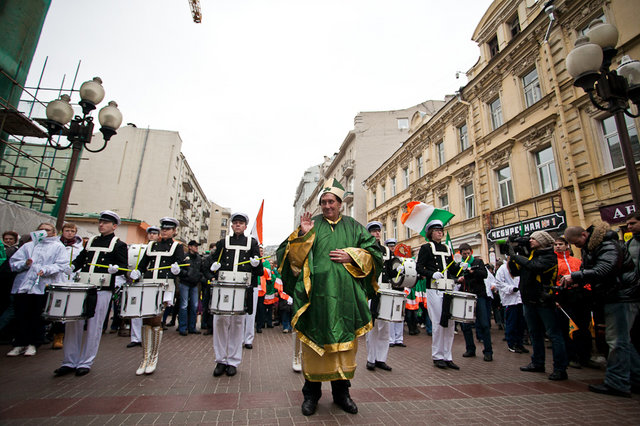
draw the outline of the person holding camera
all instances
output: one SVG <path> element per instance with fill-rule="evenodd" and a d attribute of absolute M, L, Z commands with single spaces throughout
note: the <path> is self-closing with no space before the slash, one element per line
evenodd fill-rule
<path fill-rule="evenodd" d="M 507 249 L 509 257 L 509 267 L 514 276 L 520 276 L 520 282 L 519 286 L 524 307 L 524 314 L 530 333 L 533 349 L 530 364 L 519 369 L 523 372 L 545 372 L 545 348 L 544 339 L 545 331 L 552 344 L 553 364 L 553 373 L 548 376 L 550 380 L 568 380 L 566 371 L 568 363 L 564 340 L 556 316 L 556 307 L 554 298 L 558 264 L 556 255 L 553 250 L 554 238 L 548 233 L 544 231 L 534 231 L 529 238 L 530 253 L 528 257 L 523 255 L 517 254 L 513 245 L 508 244 Z"/>
<path fill-rule="evenodd" d="M 606 341 L 609 347 L 604 383 L 599 384 L 590 384 L 588 388 L 592 392 L 625 397 L 631 397 L 631 391 L 640 392 L 640 356 L 631 342 L 630 333 L 631 328 L 640 311 L 640 284 L 637 270 L 626 247 L 613 239 L 615 234 L 609 231 L 609 225 L 603 222 L 597 222 L 586 230 L 580 227 L 569 227 L 564 233 L 568 242 L 582 249 L 582 264 L 580 270 L 564 276 L 561 281 L 563 287 L 572 288 L 590 283 L 594 301 L 602 306 L 604 311 Z"/>

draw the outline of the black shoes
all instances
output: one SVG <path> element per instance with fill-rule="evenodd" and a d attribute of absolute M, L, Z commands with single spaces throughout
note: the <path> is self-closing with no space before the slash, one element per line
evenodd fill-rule
<path fill-rule="evenodd" d="M 89 373 L 91 369 L 82 367 L 81 368 L 77 368 L 75 371 L 75 375 L 78 376 L 83 376 Z"/>
<path fill-rule="evenodd" d="M 225 371 L 227 376 L 231 376 L 229 377 L 236 375 L 237 371 L 236 367 L 229 365 L 227 366 Z"/>
<path fill-rule="evenodd" d="M 210 329 L 208 329 L 204 331 L 203 334 L 204 335 L 212 335 L 213 333 L 214 332 Z"/>
<path fill-rule="evenodd" d="M 366 367 L 369 370 L 373 370 L 371 371 L 375 370 L 375 368 L 376 364 L 371 362 L 368 362 L 367 360 Z"/>
<path fill-rule="evenodd" d="M 451 369 L 458 370 L 461 368 L 452 361 L 444 361 L 444 362 L 447 367 Z"/>
<path fill-rule="evenodd" d="M 192 331 L 188 331 L 188 334 L 196 334 L 198 335 L 203 333 L 200 331 L 194 330 Z"/>
<path fill-rule="evenodd" d="M 392 367 L 388 366 L 385 362 L 377 361 L 375 363 L 375 367 L 377 367 L 383 370 L 388 371 L 392 371 Z M 368 364 L 367 362 L 367 368 L 368 366 L 369 362 Z"/>
<path fill-rule="evenodd" d="M 516 345 L 516 352 L 521 353 L 528 353 L 531 352 L 522 345 Z"/>
<path fill-rule="evenodd" d="M 464 352 L 462 356 L 466 358 L 469 357 L 475 357 L 476 355 L 476 353 L 472 351 L 466 350 L 468 351 Z"/>
<path fill-rule="evenodd" d="M 179 331 L 179 334 L 182 336 L 187 336 L 188 334 L 188 332 L 184 331 Z"/>
<path fill-rule="evenodd" d="M 397 345 L 395 343 L 391 343 L 390 342 L 389 347 L 393 347 Z"/>
<path fill-rule="evenodd" d="M 309 416 L 314 414 L 317 408 L 317 400 L 307 399 L 305 399 L 302 404 L 301 409 L 302 410 L 302 414 L 306 416 Z"/>
<path fill-rule="evenodd" d="M 130 348 L 138 346 L 141 346 L 141 342 L 131 342 L 125 347 Z"/>
<path fill-rule="evenodd" d="M 492 354 L 487 354 L 489 353 L 485 354 L 484 355 L 484 361 L 489 362 L 493 361 L 493 359 Z"/>
<path fill-rule="evenodd" d="M 349 395 L 342 395 L 339 397 L 334 397 L 334 402 L 343 410 L 348 413 L 355 414 L 359 411 L 354 401 L 350 397 Z"/>
<path fill-rule="evenodd" d="M 73 373 L 77 370 L 76 369 L 71 367 L 66 366 L 62 366 L 54 371 L 54 377 L 60 377 L 69 374 Z"/>
<path fill-rule="evenodd" d="M 548 379 L 550 380 L 557 381 L 568 380 L 568 376 L 566 371 L 562 370 L 555 370 L 549 375 Z"/>
<path fill-rule="evenodd" d="M 262 329 L 257 329 L 256 332 L 258 333 L 262 333 Z"/>
<path fill-rule="evenodd" d="M 252 344 L 246 344 L 243 346 L 247 349 L 251 349 L 253 348 Z"/>
<path fill-rule="evenodd" d="M 218 363 L 215 368 L 213 372 L 213 376 L 216 377 L 220 376 L 225 373 L 227 366 L 227 365 L 220 363 Z"/>
<path fill-rule="evenodd" d="M 437 368 L 446 369 L 447 367 L 447 365 L 444 360 L 433 360 L 434 364 Z"/>
<path fill-rule="evenodd" d="M 531 363 L 525 366 L 521 367 L 520 368 L 521 371 L 528 372 L 543 372 L 545 371 L 545 367 L 543 366 L 537 366 L 531 362 Z"/>
<path fill-rule="evenodd" d="M 601 384 L 590 384 L 588 387 L 589 391 L 597 393 L 605 394 L 609 395 L 630 398 L 632 393 L 619 390 L 612 387 L 604 383 Z"/>
<path fill-rule="evenodd" d="M 405 347 L 407 346 L 403 343 L 396 343 L 395 346 L 398 347 Z"/>

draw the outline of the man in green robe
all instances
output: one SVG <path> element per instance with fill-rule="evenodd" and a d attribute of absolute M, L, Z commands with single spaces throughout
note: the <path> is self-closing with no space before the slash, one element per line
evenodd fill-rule
<path fill-rule="evenodd" d="M 374 238 L 362 225 L 352 218 L 340 214 L 344 189 L 337 180 L 333 179 L 333 183 L 325 185 L 320 197 L 321 215 L 313 217 L 307 212 L 302 215 L 300 226 L 279 247 L 277 255 L 285 291 L 294 298 L 292 323 L 302 343 L 302 367 L 305 378 L 302 409 L 304 415 L 314 414 L 321 395 L 321 381 L 331 381 L 333 401 L 348 413 L 357 413 L 357 407 L 349 395 L 350 380 L 354 375 L 356 364 L 357 338 L 373 328 L 367 300 L 377 292 L 377 279 L 382 267 L 382 254 Z"/>

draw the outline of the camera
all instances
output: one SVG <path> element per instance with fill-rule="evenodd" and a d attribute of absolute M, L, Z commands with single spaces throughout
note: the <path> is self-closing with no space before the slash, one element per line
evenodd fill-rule
<path fill-rule="evenodd" d="M 530 252 L 530 248 L 529 241 L 530 238 L 528 234 L 521 235 L 517 234 L 510 235 L 506 241 L 502 240 L 499 244 L 501 253 L 508 253 L 507 244 L 511 246 L 516 254 L 524 256 L 528 256 Z"/>

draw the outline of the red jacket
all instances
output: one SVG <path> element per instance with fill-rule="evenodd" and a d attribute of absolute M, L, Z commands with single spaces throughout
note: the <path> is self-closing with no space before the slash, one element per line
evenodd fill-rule
<path fill-rule="evenodd" d="M 558 260 L 558 264 L 557 285 L 560 285 L 560 280 L 564 275 L 568 275 L 572 273 L 580 270 L 581 260 L 574 257 L 565 251 L 566 252 L 556 252 Z"/>

